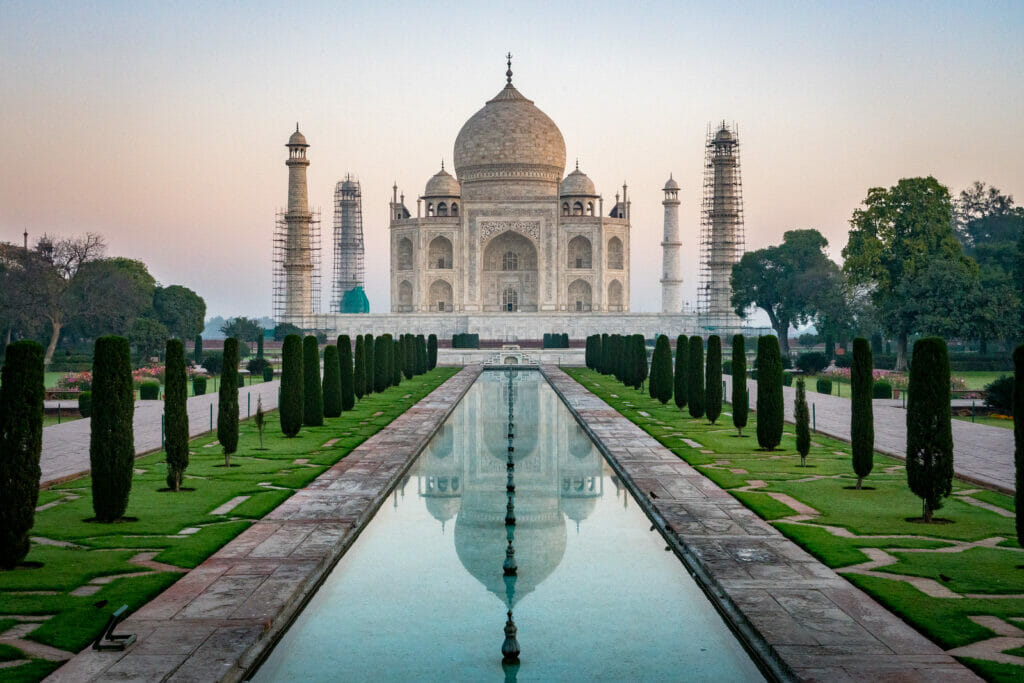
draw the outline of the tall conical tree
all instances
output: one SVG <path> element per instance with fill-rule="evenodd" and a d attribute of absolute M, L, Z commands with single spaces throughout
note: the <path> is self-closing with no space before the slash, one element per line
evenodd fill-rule
<path fill-rule="evenodd" d="M 687 364 L 689 375 L 687 384 L 688 394 L 687 400 L 689 413 L 692 418 L 701 418 L 704 414 L 705 404 L 703 338 L 695 335 L 690 338 L 688 345 L 689 358 Z"/>
<path fill-rule="evenodd" d="M 741 333 L 733 336 L 732 357 L 732 415 L 733 425 L 738 429 L 738 436 L 742 436 L 742 430 L 747 424 L 748 419 L 749 401 L 746 379 L 746 362 L 745 339 Z"/>
<path fill-rule="evenodd" d="M 44 405 L 44 350 L 37 342 L 24 340 L 6 346 L 3 369 L 0 373 L 0 569 L 13 569 L 25 558 L 30 548 L 30 531 L 33 525 L 41 475 L 42 421 Z"/>
<path fill-rule="evenodd" d="M 203 356 L 203 340 L 201 335 L 196 335 L 194 342 L 193 360 L 197 366 L 202 364 Z"/>
<path fill-rule="evenodd" d="M 401 384 L 403 372 L 402 369 L 405 361 L 404 354 L 404 345 L 401 337 L 392 344 L 392 351 L 393 355 L 392 364 L 392 386 L 398 386 Z"/>
<path fill-rule="evenodd" d="M 906 417 L 907 423 L 906 469 L 909 487 L 923 502 L 923 522 L 932 522 L 933 512 L 941 507 L 942 499 L 950 495 L 954 470 L 950 402 L 950 373 L 947 349 L 944 340 L 938 337 L 930 337 L 917 340 L 914 345 L 910 371 Z"/>
<path fill-rule="evenodd" d="M 714 424 L 721 413 L 722 407 L 722 364 L 721 341 L 719 335 L 709 335 L 708 342 L 705 377 L 705 408 L 707 417 L 710 423 Z"/>
<path fill-rule="evenodd" d="M 1015 449 L 1014 453 L 1015 469 L 1015 495 L 1016 523 L 1017 541 L 1024 548 L 1024 343 L 1014 349 L 1013 358 L 1015 372 L 1013 394 L 1013 406 Z M 1021 249 L 1021 256 L 1024 261 L 1024 249 Z M 1024 233 L 1020 242 L 1024 247 Z"/>
<path fill-rule="evenodd" d="M 668 337 L 662 334 L 657 337 L 652 359 L 651 376 L 651 385 L 656 387 L 654 398 L 665 405 L 672 396 L 673 384 L 671 348 Z"/>
<path fill-rule="evenodd" d="M 644 382 L 649 380 L 648 366 L 646 348 L 646 341 L 643 334 L 636 334 L 632 336 L 634 348 L 634 356 L 633 360 L 635 377 L 634 380 L 636 389 L 642 389 Z"/>
<path fill-rule="evenodd" d="M 796 440 L 796 447 L 800 457 L 800 467 L 806 466 L 806 458 L 810 448 L 810 418 L 808 405 L 806 400 L 805 381 L 801 376 L 796 383 L 796 393 L 794 409 Z"/>
<path fill-rule="evenodd" d="M 93 401 L 90 434 L 90 455 L 93 507 L 97 522 L 112 522 L 122 518 L 127 508 L 134 467 L 134 438 L 133 427 L 134 405 L 134 389 L 131 369 L 130 346 L 127 338 L 116 336 L 103 336 L 95 341 L 92 380 Z"/>
<path fill-rule="evenodd" d="M 611 335 L 604 333 L 601 336 L 601 353 L 599 357 L 598 370 L 601 373 L 606 375 L 610 373 L 611 361 L 611 350 L 610 346 L 611 342 Z"/>
<path fill-rule="evenodd" d="M 676 406 L 681 410 L 686 406 L 688 398 L 688 388 L 687 384 L 688 376 L 687 366 L 688 358 L 688 339 L 686 335 L 678 335 L 677 342 L 675 360 L 673 394 Z"/>
<path fill-rule="evenodd" d="M 353 389 L 356 398 L 360 400 L 367 394 L 366 381 L 366 371 L 365 340 L 363 335 L 357 335 L 354 356 L 353 381 Z"/>
<path fill-rule="evenodd" d="M 353 410 L 355 403 L 355 398 L 354 375 L 351 340 L 348 335 L 342 335 L 338 337 L 339 360 L 340 368 L 340 379 L 342 402 L 342 410 L 346 411 Z"/>
<path fill-rule="evenodd" d="M 778 338 L 771 335 L 758 337 L 757 368 L 757 437 L 760 447 L 769 451 L 774 450 L 780 443 L 783 430 L 784 418 L 782 368 Z"/>
<path fill-rule="evenodd" d="M 436 334 L 430 334 L 427 339 L 427 348 L 428 358 L 427 371 L 432 370 L 436 368 L 437 364 L 437 358 L 438 342 Z"/>
<path fill-rule="evenodd" d="M 415 375 L 415 344 L 414 339 L 411 334 L 404 334 L 400 336 L 402 352 L 402 368 L 406 379 L 412 379 Z"/>
<path fill-rule="evenodd" d="M 419 375 L 424 374 L 428 369 L 428 357 L 426 339 L 421 333 L 415 337 L 415 343 L 417 354 L 416 374 Z"/>
<path fill-rule="evenodd" d="M 264 331 L 262 328 L 257 330 L 257 358 L 262 359 L 264 356 Z"/>
<path fill-rule="evenodd" d="M 342 411 L 341 386 L 341 371 L 339 353 L 337 346 L 329 345 L 324 350 L 324 364 L 322 390 L 323 394 L 322 398 L 323 412 L 325 418 L 339 417 Z"/>
<path fill-rule="evenodd" d="M 873 355 L 871 345 L 866 338 L 855 338 L 853 345 L 853 352 L 851 370 L 851 432 L 852 462 L 854 471 L 857 476 L 857 489 L 861 489 L 863 480 L 873 469 L 873 446 L 874 442 L 873 419 Z"/>
<path fill-rule="evenodd" d="M 280 404 L 279 408 L 281 429 L 284 435 L 289 438 L 294 437 L 299 433 L 303 422 L 304 399 L 303 344 L 302 337 L 294 333 L 285 337 L 282 349 L 282 367 L 280 391 Z"/>
<path fill-rule="evenodd" d="M 373 375 L 374 379 L 374 391 L 377 393 L 383 392 L 388 386 L 390 377 L 388 370 L 388 358 L 390 357 L 387 346 L 389 335 L 385 334 L 374 339 L 374 371 Z"/>
<path fill-rule="evenodd" d="M 184 474 L 189 462 L 189 426 L 187 406 L 187 378 L 185 365 L 184 344 L 180 339 L 169 339 L 166 344 L 165 387 L 164 415 L 165 427 L 165 448 L 167 467 L 167 488 L 176 492 L 180 490 Z"/>
<path fill-rule="evenodd" d="M 375 356 L 376 352 L 376 341 L 373 335 L 368 333 L 364 337 L 365 352 L 366 358 L 365 373 L 365 379 L 366 393 L 371 394 L 376 392 L 376 369 L 377 365 Z"/>
<path fill-rule="evenodd" d="M 224 340 L 223 357 L 223 365 L 219 390 L 217 432 L 218 439 L 225 457 L 225 466 L 230 467 L 230 455 L 237 451 L 239 428 L 238 379 L 238 339 L 230 337 Z"/>
<path fill-rule="evenodd" d="M 324 416 L 320 369 L 319 343 L 315 335 L 306 335 L 303 340 L 303 395 L 304 399 L 303 414 L 303 424 L 307 426 L 322 426 Z"/>

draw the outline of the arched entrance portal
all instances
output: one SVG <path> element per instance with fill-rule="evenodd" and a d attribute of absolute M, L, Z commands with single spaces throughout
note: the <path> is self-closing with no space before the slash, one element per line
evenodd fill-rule
<path fill-rule="evenodd" d="M 482 281 L 483 287 L 483 311 L 534 312 L 538 310 L 538 261 L 536 248 L 530 239 L 516 232 L 508 231 L 495 236 L 484 249 Z"/>

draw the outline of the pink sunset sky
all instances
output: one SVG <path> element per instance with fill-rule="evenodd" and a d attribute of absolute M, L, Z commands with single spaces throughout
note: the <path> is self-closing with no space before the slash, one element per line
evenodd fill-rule
<path fill-rule="evenodd" d="M 141 259 L 162 284 L 185 284 L 206 298 L 209 315 L 270 315 L 272 235 L 276 210 L 286 202 L 285 142 L 298 121 L 310 144 L 310 203 L 322 207 L 324 244 L 331 233 L 333 186 L 349 172 L 362 182 L 368 294 L 374 313 L 389 310 L 387 204 L 395 180 L 411 206 L 443 158 L 450 169 L 453 142 L 462 124 L 504 85 L 504 53 L 513 52 L 514 85 L 555 121 L 566 139 L 569 172 L 576 158 L 610 205 L 625 180 L 632 199 L 632 310 L 660 310 L 662 187 L 671 172 L 681 185 L 684 299 L 695 301 L 704 141 L 708 123 L 725 120 L 739 124 L 748 250 L 779 242 L 785 229 L 817 228 L 830 240 L 832 258 L 839 260 L 851 214 L 872 186 L 890 186 L 902 177 L 933 174 L 955 194 L 977 179 L 1024 198 L 1024 2 L 930 2 L 710 3 L 293 3 L 3 2 L 0 15 L 0 241 L 20 242 L 26 229 L 32 242 L 43 233 L 102 232 L 112 254 Z M 324 251 L 325 282 L 330 274 L 330 253 Z"/>

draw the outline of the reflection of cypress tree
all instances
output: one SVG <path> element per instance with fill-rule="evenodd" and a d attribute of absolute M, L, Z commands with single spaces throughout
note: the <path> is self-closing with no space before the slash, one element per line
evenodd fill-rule
<path fill-rule="evenodd" d="M 303 422 L 306 426 L 322 426 L 324 415 L 320 370 L 319 342 L 314 335 L 307 335 L 303 340 L 303 395 L 304 399 Z"/>
<path fill-rule="evenodd" d="M 338 339 L 340 374 L 340 380 L 342 403 L 342 411 L 348 411 L 353 409 L 355 402 L 355 394 L 353 365 L 351 341 L 348 335 L 340 335 Z"/>
<path fill-rule="evenodd" d="M 690 416 L 695 419 L 703 417 L 705 393 L 704 388 L 704 373 L 703 340 L 700 336 L 691 336 L 688 346 L 689 355 L 688 364 L 688 380 L 687 384 L 688 394 L 687 402 Z"/>
<path fill-rule="evenodd" d="M 950 390 L 950 370 L 945 341 L 937 336 L 917 340 L 913 348 L 908 389 L 906 467 L 909 487 L 923 502 L 923 521 L 931 523 L 933 512 L 941 507 L 943 498 L 950 494 L 953 475 L 953 445 L 951 431 Z"/>
<path fill-rule="evenodd" d="M 706 412 L 709 422 L 713 425 L 721 413 L 722 405 L 722 365 L 721 340 L 718 335 L 709 335 L 708 342 L 705 376 Z"/>
<path fill-rule="evenodd" d="M 1013 356 L 1015 375 L 1013 393 L 1013 405 L 1015 448 L 1014 454 L 1015 464 L 1015 493 L 1016 527 L 1018 543 L 1024 548 L 1024 343 L 1015 349 Z"/>
<path fill-rule="evenodd" d="M 783 430 L 784 415 L 782 381 L 782 367 L 778 340 L 775 336 L 767 335 L 758 338 L 757 368 L 757 437 L 759 445 L 766 450 L 774 450 L 780 443 Z"/>
<path fill-rule="evenodd" d="M 225 466 L 230 466 L 230 455 L 237 451 L 239 429 L 238 424 L 239 417 L 238 394 L 238 339 L 230 337 L 224 340 L 223 359 L 223 365 L 219 390 L 219 399 L 217 435 L 225 457 Z"/>
<path fill-rule="evenodd" d="M 300 430 L 303 420 L 304 403 L 303 390 L 303 361 L 302 352 L 303 341 L 299 335 L 292 334 L 285 337 L 282 349 L 282 365 L 279 412 L 282 432 L 287 437 L 295 437 Z"/>
<path fill-rule="evenodd" d="M 180 339 L 169 339 L 166 344 L 165 389 L 164 413 L 165 417 L 165 448 L 167 467 L 167 487 L 173 491 L 179 491 L 189 460 L 189 428 L 187 408 L 187 379 L 185 365 L 184 345 Z"/>
<path fill-rule="evenodd" d="M 677 343 L 675 359 L 673 394 L 677 408 L 681 410 L 686 406 L 688 398 L 687 376 L 688 346 L 688 338 L 684 335 L 677 336 Z"/>
<path fill-rule="evenodd" d="M 324 417 L 339 417 L 342 411 L 341 396 L 341 372 L 338 348 L 333 345 L 328 345 L 324 351 L 324 369 L 322 389 L 323 393 L 323 411 Z"/>
<path fill-rule="evenodd" d="M 851 440 L 853 469 L 858 478 L 857 489 L 861 488 L 863 479 L 869 475 L 873 467 L 873 443 L 874 443 L 872 398 L 873 394 L 873 364 L 872 349 L 867 339 L 857 337 L 853 343 L 853 353 L 851 369 Z"/>
<path fill-rule="evenodd" d="M 353 389 L 356 398 L 361 400 L 366 393 L 366 384 L 365 379 L 366 375 L 365 362 L 365 341 L 363 335 L 356 335 L 356 341 L 353 374 Z"/>
<path fill-rule="evenodd" d="M 41 474 L 42 421 L 44 401 L 44 350 L 38 343 L 26 340 L 7 345 L 0 384 L 0 568 L 13 569 L 28 554 L 30 547 L 29 533 L 33 525 Z"/>
<path fill-rule="evenodd" d="M 732 413 L 733 425 L 738 429 L 738 435 L 742 437 L 742 429 L 747 425 L 748 417 L 749 400 L 746 381 L 746 362 L 745 339 L 741 333 L 733 336 L 732 357 Z"/>

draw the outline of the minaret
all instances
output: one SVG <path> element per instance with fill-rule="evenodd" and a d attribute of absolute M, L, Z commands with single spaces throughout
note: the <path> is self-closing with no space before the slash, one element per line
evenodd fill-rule
<path fill-rule="evenodd" d="M 680 251 L 681 245 L 679 233 L 679 219 L 678 215 L 680 203 L 678 198 L 679 186 L 670 173 L 670 178 L 663 189 L 665 194 L 663 202 L 664 210 L 664 235 L 661 244 L 663 252 L 662 305 L 662 313 L 680 313 L 682 309 L 682 279 L 680 265 Z"/>
<path fill-rule="evenodd" d="M 287 231 L 283 266 L 285 274 L 285 297 L 284 320 L 303 327 L 303 318 L 313 314 L 313 248 L 311 231 L 312 215 L 309 209 L 306 171 L 310 162 L 306 157 L 307 142 L 296 124 L 296 130 L 291 136 L 287 144 L 289 156 L 286 162 L 289 172 L 287 212 L 284 217 L 287 225 Z"/>
<path fill-rule="evenodd" d="M 736 128 L 722 122 L 714 133 L 709 127 L 706 147 L 704 193 L 702 212 L 701 243 L 702 252 L 699 303 L 705 326 L 720 328 L 736 328 L 742 323 L 731 306 L 731 276 L 733 265 L 740 260 L 744 250 L 743 206 L 739 154 L 739 142 Z"/>

